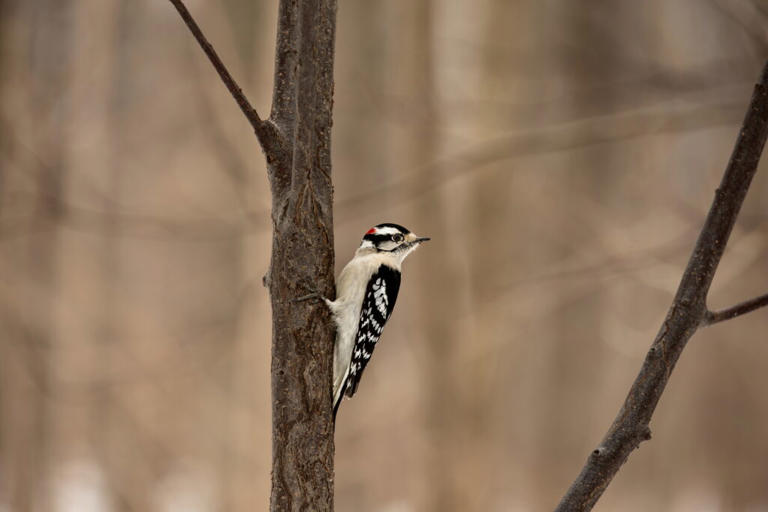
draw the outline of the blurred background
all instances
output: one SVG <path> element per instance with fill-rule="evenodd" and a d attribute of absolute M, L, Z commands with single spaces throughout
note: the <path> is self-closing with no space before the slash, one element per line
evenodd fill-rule
<path fill-rule="evenodd" d="M 355 399 L 342 404 L 336 434 L 336 511 L 541 511 L 553 508 L 613 419 L 664 316 L 725 166 L 768 47 L 768 2 L 761 0 L 610 2 L 467 0 L 442 1 L 340 1 L 338 20 L 334 131 L 333 135 L 337 269 L 349 259 L 366 229 L 379 222 L 397 222 L 434 240 L 407 261 L 398 305 Z M 264 160 L 251 129 L 170 3 L 162 0 L 0 0 L 0 512 L 266 511 L 270 479 L 269 301 L 262 283 L 270 252 L 269 194 Z M 768 511 L 767 309 L 699 332 L 684 352 L 652 423 L 653 440 L 635 451 L 595 509 L 605 511 Z M 188 1 L 188 7 L 263 117 L 269 114 L 277 2 L 261 0 Z M 709 297 L 711 308 L 725 307 L 768 290 L 768 167 L 762 162 Z"/>

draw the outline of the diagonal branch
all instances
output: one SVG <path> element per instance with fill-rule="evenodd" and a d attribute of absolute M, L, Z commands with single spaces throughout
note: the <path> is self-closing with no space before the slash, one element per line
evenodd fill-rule
<path fill-rule="evenodd" d="M 643 441 L 650 439 L 650 421 L 676 363 L 688 341 L 698 328 L 708 324 L 709 315 L 715 315 L 719 321 L 746 313 L 762 305 L 766 298 L 761 297 L 718 313 L 709 313 L 706 306 L 707 295 L 730 234 L 756 170 L 768 133 L 768 62 L 755 89 L 731 157 L 687 266 L 672 304 L 619 413 L 598 447 L 590 454 L 581 472 L 563 497 L 556 511 L 586 511 L 591 510 L 629 455 Z"/>
<path fill-rule="evenodd" d="M 170 0 L 210 61 L 229 91 L 252 126 L 259 140 L 269 159 L 269 151 L 278 146 L 279 132 L 274 128 L 269 120 L 263 121 L 248 100 L 241 89 L 204 35 L 196 22 L 184 4 L 182 0 Z"/>
<path fill-rule="evenodd" d="M 709 326 L 724 321 L 729 320 L 748 313 L 763 307 L 768 306 L 768 294 L 765 294 L 740 303 L 728 308 L 716 311 L 708 311 L 701 326 Z"/>

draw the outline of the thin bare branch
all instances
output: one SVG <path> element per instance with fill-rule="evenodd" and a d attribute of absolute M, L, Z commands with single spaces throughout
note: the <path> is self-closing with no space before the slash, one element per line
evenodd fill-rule
<path fill-rule="evenodd" d="M 210 61 L 229 91 L 252 126 L 260 142 L 265 150 L 274 145 L 272 140 L 267 140 L 276 135 L 275 131 L 270 129 L 269 122 L 261 119 L 246 97 L 241 89 L 204 35 L 191 14 L 184 4 L 182 0 L 170 0 Z"/>
<path fill-rule="evenodd" d="M 712 205 L 681 280 L 678 290 L 664 322 L 647 354 L 640 372 L 632 386 L 623 405 L 603 440 L 588 458 L 581 472 L 562 499 L 556 511 L 588 511 L 593 507 L 632 451 L 651 436 L 649 423 L 677 361 L 688 341 L 698 328 L 705 324 L 709 315 L 706 305 L 707 294 L 738 214 L 754 175 L 768 134 L 768 63 L 766 63 L 753 95 L 732 154 L 721 183 L 716 191 Z M 751 301 L 741 306 L 744 313 L 759 306 Z"/>
<path fill-rule="evenodd" d="M 724 321 L 729 320 L 748 313 L 763 307 L 768 306 L 768 294 L 764 294 L 747 301 L 745 301 L 728 308 L 716 311 L 708 311 L 701 326 L 709 326 Z"/>

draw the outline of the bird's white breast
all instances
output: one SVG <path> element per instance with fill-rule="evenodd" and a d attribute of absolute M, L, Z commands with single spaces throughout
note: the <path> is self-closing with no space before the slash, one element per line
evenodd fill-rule
<path fill-rule="evenodd" d="M 337 281 L 337 297 L 335 301 L 327 303 L 333 314 L 337 329 L 336 341 L 334 351 L 334 396 L 335 400 L 347 373 L 352 356 L 360 315 L 363 300 L 368 281 L 372 275 L 383 263 L 399 271 L 401 259 L 390 253 L 380 253 L 360 254 L 359 250 L 357 255 L 343 269 Z"/>

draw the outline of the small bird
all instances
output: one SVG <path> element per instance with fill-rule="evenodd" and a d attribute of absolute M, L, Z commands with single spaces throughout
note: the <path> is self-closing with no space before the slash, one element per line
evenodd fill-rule
<path fill-rule="evenodd" d="M 331 311 L 337 330 L 334 351 L 333 376 L 333 406 L 334 421 L 344 394 L 351 397 L 355 394 L 363 372 L 369 361 L 382 331 L 394 308 L 401 281 L 401 265 L 405 258 L 429 238 L 417 236 L 401 225 L 390 223 L 382 223 L 368 230 L 350 262 L 343 269 L 337 281 L 337 300 L 323 299 Z"/>

